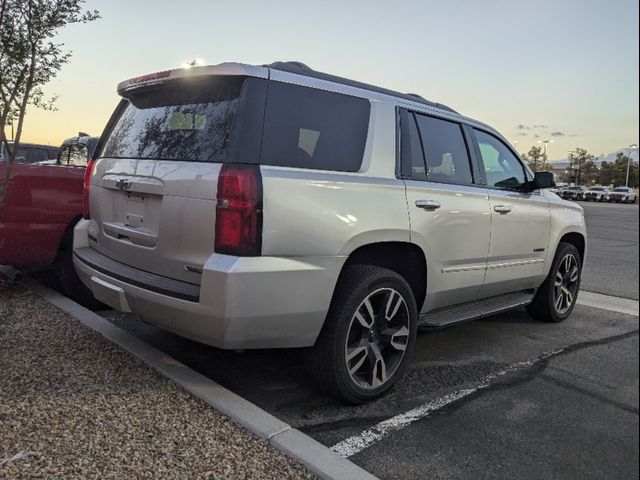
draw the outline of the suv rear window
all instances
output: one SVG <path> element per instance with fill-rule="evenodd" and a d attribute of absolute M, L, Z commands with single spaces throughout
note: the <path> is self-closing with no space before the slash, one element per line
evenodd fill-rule
<path fill-rule="evenodd" d="M 354 172 L 360 169 L 368 131 L 370 104 L 368 100 L 336 93 L 272 81 L 269 86 L 264 125 L 261 164 L 267 165 Z"/>
<path fill-rule="evenodd" d="M 99 157 L 206 162 L 224 162 L 230 154 L 232 134 L 235 122 L 244 77 L 226 77 L 203 81 L 192 81 L 187 85 L 181 83 L 169 84 L 154 88 L 135 90 L 127 96 L 126 105 L 112 128 Z"/>

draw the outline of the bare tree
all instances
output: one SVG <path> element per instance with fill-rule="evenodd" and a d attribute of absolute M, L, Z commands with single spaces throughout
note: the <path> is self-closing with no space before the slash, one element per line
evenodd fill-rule
<path fill-rule="evenodd" d="M 85 11 L 81 8 L 85 0 L 0 0 L 0 153 L 4 147 L 6 153 L 4 174 L 0 180 L 0 206 L 4 200 L 17 150 L 21 138 L 27 105 L 53 110 L 56 97 L 45 99 L 42 87 L 55 77 L 65 63 L 69 61 L 71 53 L 62 49 L 64 45 L 53 40 L 59 30 L 69 24 L 90 22 L 100 17 L 98 11 Z M 14 142 L 10 145 L 5 133 L 5 127 L 9 124 L 16 125 Z"/>
<path fill-rule="evenodd" d="M 521 153 L 521 157 L 526 161 L 534 172 L 539 170 L 543 168 L 546 160 L 543 153 L 543 148 L 536 146 L 532 146 L 530 150 L 526 153 Z"/>
<path fill-rule="evenodd" d="M 576 178 L 575 182 L 577 185 L 584 184 L 590 185 L 596 178 L 598 172 L 594 160 L 596 157 L 585 149 L 578 147 L 568 155 L 570 162 L 570 170 L 575 171 L 576 173 Z"/>

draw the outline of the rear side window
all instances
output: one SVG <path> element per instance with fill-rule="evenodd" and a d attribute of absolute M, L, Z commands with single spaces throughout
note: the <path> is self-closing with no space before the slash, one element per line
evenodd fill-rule
<path fill-rule="evenodd" d="M 360 169 L 366 141 L 369 120 L 370 104 L 367 100 L 340 94 L 272 81 L 269 85 L 264 125 L 261 164 L 292 167 L 353 172 Z"/>
<path fill-rule="evenodd" d="M 426 170 L 423 151 L 419 134 L 415 118 L 413 114 L 407 112 L 403 112 L 402 118 L 404 133 L 402 140 L 402 154 L 403 162 L 407 163 L 408 169 L 407 173 L 411 179 L 418 180 L 426 180 Z"/>
<path fill-rule="evenodd" d="M 461 127 L 458 123 L 447 121 L 432 117 L 416 114 L 415 116 L 422 141 L 423 148 L 426 159 L 427 181 L 455 184 L 473 184 L 473 179 L 468 152 Z"/>
<path fill-rule="evenodd" d="M 224 162 L 230 155 L 232 136 L 244 77 L 225 77 L 198 81 L 193 80 L 187 84 L 168 84 L 157 88 L 136 90 L 127 97 L 128 103 L 112 128 L 99 157 L 148 159 L 205 162 Z"/>

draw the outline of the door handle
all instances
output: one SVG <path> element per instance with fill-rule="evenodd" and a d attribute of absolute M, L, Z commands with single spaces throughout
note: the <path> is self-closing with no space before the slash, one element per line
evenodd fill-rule
<path fill-rule="evenodd" d="M 441 207 L 440 201 L 432 200 L 420 199 L 415 201 L 416 208 L 417 207 L 423 209 L 427 211 L 434 211 Z"/>
<path fill-rule="evenodd" d="M 507 214 L 507 213 L 511 212 L 512 208 L 511 205 L 506 204 L 504 205 L 495 205 L 494 207 L 494 211 L 503 215 Z"/>

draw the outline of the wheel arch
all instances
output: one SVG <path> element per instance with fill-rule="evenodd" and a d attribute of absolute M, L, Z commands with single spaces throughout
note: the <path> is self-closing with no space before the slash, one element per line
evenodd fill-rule
<path fill-rule="evenodd" d="M 585 258 L 586 254 L 586 239 L 582 233 L 576 232 L 568 232 L 563 235 L 560 239 L 558 245 L 561 243 L 568 243 L 574 245 L 578 251 L 580 255 L 581 264 L 584 265 Z M 557 246 L 556 249 L 557 252 Z"/>
<path fill-rule="evenodd" d="M 425 300 L 427 285 L 427 264 L 425 254 L 421 248 L 414 243 L 399 241 L 386 241 L 362 245 L 351 252 L 342 267 L 340 275 L 344 272 L 346 267 L 353 265 L 374 265 L 394 271 L 404 278 L 412 289 L 419 312 Z"/>

